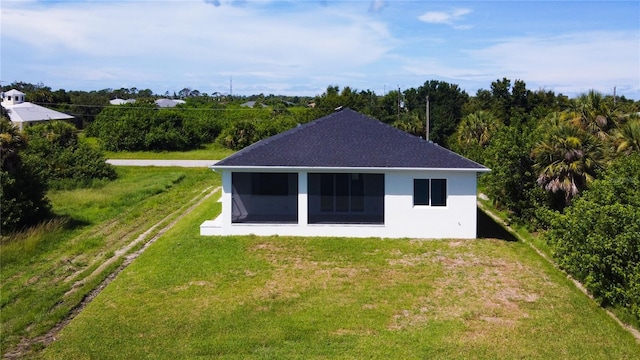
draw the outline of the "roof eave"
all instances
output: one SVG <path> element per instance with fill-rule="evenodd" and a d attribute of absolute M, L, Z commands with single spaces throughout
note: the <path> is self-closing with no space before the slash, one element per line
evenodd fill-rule
<path fill-rule="evenodd" d="M 257 170 L 266 171 L 280 171 L 284 170 L 289 171 L 353 171 L 366 171 L 364 172 L 383 171 L 436 171 L 463 172 L 471 172 L 482 173 L 489 172 L 492 170 L 486 167 L 478 168 L 445 168 L 401 167 L 320 167 L 298 166 L 219 166 L 214 164 L 208 167 L 217 172 L 229 170 L 242 171 L 253 171 Z"/>

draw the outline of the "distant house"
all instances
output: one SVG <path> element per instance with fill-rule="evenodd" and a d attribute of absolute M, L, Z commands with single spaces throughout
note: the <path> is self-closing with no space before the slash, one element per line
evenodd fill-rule
<path fill-rule="evenodd" d="M 11 122 L 22 131 L 26 127 L 33 125 L 39 122 L 53 120 L 66 120 L 73 119 L 73 116 L 25 101 L 26 94 L 14 89 L 2 93 L 2 101 L 1 105 L 7 110 Z"/>
<path fill-rule="evenodd" d="M 446 149 L 349 109 L 345 109 L 256 143 L 222 160 L 210 168 L 222 174 L 222 212 L 216 219 L 203 222 L 200 228 L 201 235 L 271 235 L 412 238 L 475 238 L 477 222 L 476 199 L 477 175 L 490 169 Z"/>
<path fill-rule="evenodd" d="M 174 107 L 181 104 L 187 103 L 183 100 L 176 100 L 172 99 L 162 98 L 163 99 L 159 99 L 155 100 L 155 103 L 158 107 L 163 108 Z"/>
<path fill-rule="evenodd" d="M 246 102 L 241 104 L 240 106 L 243 107 L 247 107 L 252 108 L 256 105 L 256 101 L 248 101 Z M 267 106 L 268 105 L 262 104 L 260 104 L 261 107 L 266 108 Z"/>
<path fill-rule="evenodd" d="M 117 99 L 110 100 L 110 104 L 113 105 L 122 105 L 126 104 L 135 103 L 136 101 L 136 99 L 123 99 L 115 98 Z"/>

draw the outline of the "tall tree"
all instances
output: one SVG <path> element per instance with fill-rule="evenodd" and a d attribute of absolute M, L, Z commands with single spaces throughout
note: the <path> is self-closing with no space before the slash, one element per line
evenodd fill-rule
<path fill-rule="evenodd" d="M 480 112 L 473 113 L 464 117 L 458 126 L 457 133 L 457 140 L 461 146 L 465 146 L 473 144 L 477 144 L 484 147 L 488 144 L 492 136 L 501 125 L 500 121 L 494 117 L 491 113 L 484 111 L 478 111 Z"/>
<path fill-rule="evenodd" d="M 480 178 L 480 182 L 485 188 L 486 193 L 498 208 L 508 211 L 515 222 L 526 224 L 534 229 L 541 225 L 537 221 L 536 209 L 545 205 L 545 198 L 543 190 L 538 186 L 536 181 L 537 177 L 533 169 L 533 161 L 529 154 L 538 135 L 531 126 L 518 122 L 509 126 L 503 126 L 493 135 L 489 144 L 484 152 L 484 164 L 492 170 Z"/>
<path fill-rule="evenodd" d="M 455 132 L 457 127 L 463 116 L 463 106 L 468 101 L 469 97 L 467 93 L 459 88 L 457 84 L 451 84 L 443 81 L 431 80 L 426 82 L 416 90 L 416 99 L 408 96 L 406 100 L 408 111 L 418 115 L 421 120 L 426 123 L 426 98 L 429 96 L 430 140 L 444 146 L 448 146 L 447 142 L 450 136 Z"/>
<path fill-rule="evenodd" d="M 456 141 L 453 147 L 455 150 L 475 161 L 483 162 L 483 151 L 489 143 L 492 137 L 502 125 L 501 122 L 488 111 L 479 111 L 468 115 L 463 118 L 458 125 L 455 136 Z"/>
<path fill-rule="evenodd" d="M 573 198 L 579 193 L 587 188 L 588 184 L 595 178 L 597 171 L 603 168 L 605 155 L 604 144 L 591 134 L 568 123 L 563 123 L 549 129 L 542 140 L 533 149 L 531 154 L 535 162 L 534 168 L 538 173 L 538 184 L 544 189 L 553 193 L 561 193 L 564 197 L 564 206 L 568 206 Z"/>
<path fill-rule="evenodd" d="M 640 119 L 636 118 L 629 121 L 614 131 L 615 142 L 616 152 L 628 155 L 634 152 L 636 153 L 640 153 Z"/>
<path fill-rule="evenodd" d="M 104 107 L 109 105 L 110 95 L 104 91 L 93 91 L 89 92 L 79 91 L 74 91 L 69 93 L 71 102 L 70 107 L 71 115 L 75 116 L 75 121 L 76 127 L 81 129 L 93 122 Z"/>
<path fill-rule="evenodd" d="M 574 100 L 572 109 L 575 114 L 573 121 L 574 125 L 579 127 L 589 132 L 602 140 L 606 140 L 610 135 L 610 131 L 618 126 L 620 115 L 614 108 L 611 100 L 607 100 L 601 93 L 592 90 L 588 92 L 581 94 Z"/>

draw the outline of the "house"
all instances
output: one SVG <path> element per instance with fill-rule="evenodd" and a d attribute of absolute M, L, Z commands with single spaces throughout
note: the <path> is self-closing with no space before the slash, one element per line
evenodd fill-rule
<path fill-rule="evenodd" d="M 136 103 L 136 99 L 124 99 L 116 98 L 111 100 L 110 99 L 110 104 L 113 105 L 117 105 L 132 104 Z"/>
<path fill-rule="evenodd" d="M 183 100 L 178 100 L 163 98 L 155 100 L 155 103 L 158 107 L 163 108 L 174 107 L 178 105 L 184 104 L 187 103 Z"/>
<path fill-rule="evenodd" d="M 216 219 L 204 222 L 200 228 L 201 235 L 268 235 L 415 238 L 475 238 L 477 225 L 476 190 L 477 176 L 489 169 L 440 146 L 387 125 L 350 109 L 342 110 L 258 142 L 222 160 L 210 167 L 222 176 L 221 214 Z"/>
<path fill-rule="evenodd" d="M 255 104 L 256 106 L 256 101 L 248 101 L 244 103 L 243 103 L 239 106 L 244 107 L 254 108 Z M 268 106 L 264 104 L 260 104 L 261 107 L 264 108 L 268 107 Z"/>
<path fill-rule="evenodd" d="M 37 122 L 53 120 L 66 120 L 73 119 L 73 116 L 25 101 L 26 94 L 17 90 L 13 89 L 6 92 L 2 93 L 2 101 L 1 105 L 7 110 L 11 122 L 22 131 L 26 127 L 36 124 Z"/>

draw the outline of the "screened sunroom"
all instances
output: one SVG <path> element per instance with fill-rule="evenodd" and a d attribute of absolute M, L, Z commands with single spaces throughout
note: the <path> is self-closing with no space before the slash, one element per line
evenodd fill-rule
<path fill-rule="evenodd" d="M 307 173 L 308 200 L 307 205 L 307 218 L 309 224 L 384 224 L 384 175 L 364 173 Z M 233 172 L 232 177 L 232 223 L 269 223 L 292 224 L 299 223 L 299 205 L 298 173 L 256 172 Z"/>
<path fill-rule="evenodd" d="M 308 173 L 308 224 L 384 224 L 384 174 L 357 173 Z"/>
<path fill-rule="evenodd" d="M 298 173 L 243 172 L 233 172 L 232 177 L 232 223 L 298 223 Z"/>

